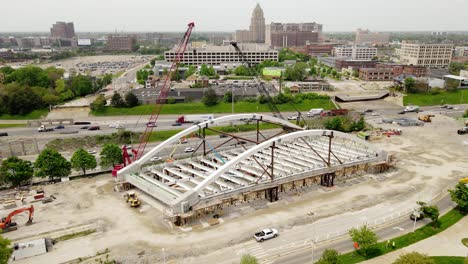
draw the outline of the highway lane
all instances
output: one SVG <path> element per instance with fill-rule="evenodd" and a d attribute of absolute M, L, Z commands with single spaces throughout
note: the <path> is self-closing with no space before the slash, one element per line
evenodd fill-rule
<path fill-rule="evenodd" d="M 386 225 L 384 225 L 380 228 L 374 230 L 382 242 L 407 233 L 412 232 L 414 222 L 408 218 L 404 218 L 399 221 Z M 309 243 L 307 247 L 297 252 L 290 254 L 285 254 L 281 257 L 275 258 L 274 263 L 295 264 L 312 263 L 312 243 Z M 342 253 L 354 250 L 353 243 L 350 238 L 345 236 L 345 238 L 330 242 L 318 244 L 314 249 L 314 260 L 317 261 L 325 249 L 329 248 L 333 248 Z M 441 214 L 442 214 L 447 212 L 455 206 L 455 202 L 452 202 L 449 195 L 445 195 L 434 204 L 439 207 Z M 430 219 L 425 219 L 416 223 L 416 229 L 430 222 Z M 339 225 L 341 224 L 334 221 L 329 223 L 332 225 Z"/>

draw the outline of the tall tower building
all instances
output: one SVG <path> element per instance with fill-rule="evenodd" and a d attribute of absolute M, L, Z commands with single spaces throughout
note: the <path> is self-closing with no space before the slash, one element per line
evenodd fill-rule
<path fill-rule="evenodd" d="M 263 11 L 258 2 L 252 14 L 251 22 L 250 26 L 250 30 L 252 33 L 253 38 L 253 42 L 260 43 L 265 43 L 265 20 Z"/>
<path fill-rule="evenodd" d="M 252 14 L 250 27 L 249 30 L 237 30 L 234 35 L 236 41 L 242 42 L 265 43 L 265 20 L 263 11 L 259 4 L 257 4 Z"/>
<path fill-rule="evenodd" d="M 64 22 L 55 22 L 57 23 L 53 24 L 51 30 L 50 28 L 52 38 L 67 38 L 67 39 L 76 37 L 75 36 L 75 33 L 74 26 L 73 22 L 68 23 Z"/>

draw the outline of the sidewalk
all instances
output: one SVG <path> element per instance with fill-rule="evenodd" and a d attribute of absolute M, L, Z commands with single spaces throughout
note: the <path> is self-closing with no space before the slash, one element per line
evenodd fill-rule
<path fill-rule="evenodd" d="M 466 216 L 451 227 L 436 235 L 406 247 L 373 259 L 362 262 L 360 263 L 370 264 L 391 263 L 397 259 L 400 255 L 414 251 L 421 253 L 427 254 L 430 256 L 461 256 L 468 257 L 468 247 L 465 247 L 461 242 L 462 239 L 468 237 L 468 216 Z"/>

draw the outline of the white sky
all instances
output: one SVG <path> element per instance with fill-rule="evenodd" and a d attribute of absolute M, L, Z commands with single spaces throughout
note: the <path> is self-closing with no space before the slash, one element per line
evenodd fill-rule
<path fill-rule="evenodd" d="M 96 31 L 184 31 L 188 22 L 195 21 L 197 31 L 231 31 L 248 28 L 252 11 L 258 1 L 251 0 L 86 0 L 0 0 L 0 32 L 17 32 L 47 31 L 55 21 L 71 21 L 75 23 L 75 32 Z M 317 22 L 324 25 L 324 31 L 353 31 L 359 27 L 379 31 L 405 31 L 416 30 L 439 31 L 468 31 L 468 0 L 287 0 L 258 0 L 264 11 L 266 22 Z"/>

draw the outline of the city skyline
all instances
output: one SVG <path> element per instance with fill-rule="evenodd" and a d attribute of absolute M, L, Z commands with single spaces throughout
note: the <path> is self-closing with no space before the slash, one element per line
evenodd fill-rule
<path fill-rule="evenodd" d="M 340 0 L 333 0 L 326 2 L 321 2 L 300 0 L 292 1 L 287 5 L 278 0 L 266 1 L 250 1 L 240 2 L 207 0 L 194 5 L 193 1 L 183 0 L 159 3 L 143 0 L 137 2 L 119 1 L 100 1 L 82 0 L 79 6 L 71 8 L 68 1 L 49 0 L 39 2 L 32 2 L 24 8 L 24 3 L 16 2 L 9 3 L 9 8 L 13 10 L 17 9 L 22 11 L 22 15 L 31 18 L 26 20 L 18 20 L 15 12 L 4 13 L 0 18 L 0 32 L 46 32 L 55 21 L 71 21 L 75 23 L 75 31 L 80 32 L 108 32 L 183 31 L 186 24 L 191 21 L 196 21 L 196 31 L 207 31 L 234 32 L 237 28 L 249 28 L 251 12 L 259 2 L 264 12 L 266 24 L 273 22 L 303 22 L 314 21 L 323 24 L 325 32 L 342 31 L 354 31 L 358 28 L 369 28 L 374 31 L 463 31 L 468 30 L 466 24 L 462 23 L 465 15 L 463 10 L 468 10 L 468 2 L 463 0 L 448 0 L 442 5 L 436 0 L 418 0 L 410 1 L 396 0 L 389 5 L 388 1 L 380 0 L 361 0 L 358 4 Z"/>

